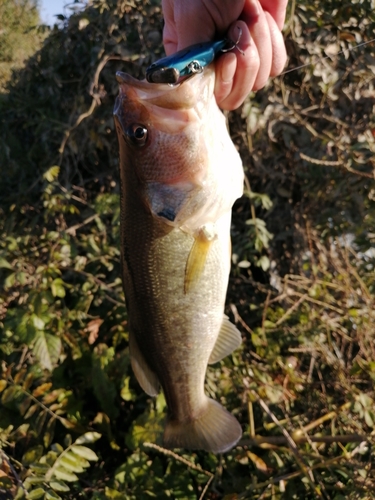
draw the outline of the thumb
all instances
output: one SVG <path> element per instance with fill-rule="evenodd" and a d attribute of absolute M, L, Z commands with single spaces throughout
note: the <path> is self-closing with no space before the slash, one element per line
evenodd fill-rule
<path fill-rule="evenodd" d="M 167 55 L 197 43 L 209 41 L 215 39 L 216 27 L 212 17 L 202 1 L 192 0 L 188 1 L 163 2 L 165 23 L 163 33 L 163 42 Z"/>

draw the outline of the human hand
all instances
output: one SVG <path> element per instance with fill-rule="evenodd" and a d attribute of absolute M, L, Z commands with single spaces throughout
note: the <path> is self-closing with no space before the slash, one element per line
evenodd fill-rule
<path fill-rule="evenodd" d="M 278 75 L 282 70 L 286 61 L 286 52 L 281 30 L 284 23 L 287 0 L 161 0 L 165 22 L 163 37 L 166 54 L 169 55 L 190 45 L 215 39 L 226 36 L 234 42 L 238 39 L 240 29 L 242 34 L 238 45 L 242 52 L 234 50 L 221 55 L 216 62 L 215 96 L 218 104 L 222 109 L 232 110 L 240 106 L 250 91 L 262 88 L 269 77 Z"/>

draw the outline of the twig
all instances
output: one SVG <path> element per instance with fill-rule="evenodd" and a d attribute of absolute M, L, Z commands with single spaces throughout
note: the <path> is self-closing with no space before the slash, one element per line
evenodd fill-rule
<path fill-rule="evenodd" d="M 120 60 L 125 61 L 129 59 L 120 56 L 114 55 L 106 55 L 99 63 L 97 67 L 91 83 L 89 93 L 92 97 L 92 101 L 90 106 L 88 110 L 79 115 L 74 124 L 66 131 L 63 139 L 60 145 L 59 150 L 60 155 L 62 155 L 64 151 L 67 142 L 71 134 L 79 125 L 83 120 L 91 115 L 94 111 L 96 107 L 100 104 L 99 95 L 93 91 L 98 87 L 98 80 L 101 72 L 108 61 L 113 60 Z"/>
<path fill-rule="evenodd" d="M 182 463 L 191 469 L 204 474 L 209 477 L 209 479 L 204 488 L 201 495 L 200 494 L 199 500 L 203 500 L 205 494 L 214 477 L 214 474 L 201 468 L 199 465 L 196 465 L 182 457 L 171 451 L 153 443 L 148 442 L 144 442 L 143 445 L 148 448 L 152 448 L 164 454 L 165 455 L 173 457 L 176 460 Z"/>
<path fill-rule="evenodd" d="M 325 307 L 336 312 L 341 315 L 345 315 L 345 311 L 330 304 L 316 299 L 314 299 L 308 295 L 307 294 L 306 300 L 309 302 Z M 306 295 L 296 291 L 295 291 L 291 294 L 301 297 Z"/>
<path fill-rule="evenodd" d="M 354 174 L 364 177 L 372 179 L 374 178 L 374 174 L 373 173 L 369 173 L 363 172 L 356 170 L 349 166 L 342 163 L 344 162 L 340 161 L 329 161 L 321 160 L 314 158 L 308 156 L 301 152 L 300 153 L 300 157 L 304 160 L 309 162 L 309 163 L 326 166 L 335 167 L 342 167 Z"/>
<path fill-rule="evenodd" d="M 240 315 L 237 308 L 235 304 L 231 303 L 230 306 L 232 312 L 234 316 L 234 319 L 235 323 L 238 322 L 242 325 L 245 330 L 252 335 L 254 332 L 246 323 Z"/>
<path fill-rule="evenodd" d="M 369 436 L 355 434 L 331 436 L 321 436 L 317 435 L 311 436 L 305 436 L 300 434 L 300 430 L 293 434 L 293 441 L 299 444 L 303 444 L 309 441 L 316 443 L 322 443 L 326 444 L 339 443 L 364 442 L 369 441 Z M 254 438 L 246 439 L 239 442 L 239 446 L 252 446 L 271 445 L 279 446 L 284 445 L 289 445 L 288 439 L 284 436 L 255 436 Z"/>
<path fill-rule="evenodd" d="M 341 166 L 343 162 L 339 161 L 335 161 L 321 160 L 314 158 L 311 157 L 301 152 L 300 153 L 300 157 L 310 163 L 325 166 Z"/>
<path fill-rule="evenodd" d="M 119 298 L 118 305 L 124 305 L 124 302 L 121 301 L 121 298 L 117 292 L 109 285 L 94 275 L 88 272 L 81 270 L 75 268 L 70 266 L 68 266 L 63 269 L 82 275 L 91 279 L 99 286 L 103 289 L 108 291 L 115 295 L 115 296 Z M 116 286 L 116 282 L 111 285 Z"/>
<path fill-rule="evenodd" d="M 264 337 L 265 335 L 265 328 L 264 326 L 266 318 L 267 312 L 267 307 L 268 309 L 271 293 L 271 291 L 268 291 L 266 299 L 264 305 L 262 317 L 262 322 L 261 326 L 263 334 Z"/>
<path fill-rule="evenodd" d="M 42 409 L 44 411 L 50 415 L 51 417 L 56 419 L 60 421 L 64 427 L 71 429 L 77 429 L 76 424 L 54 412 L 32 394 L 14 381 L 10 374 L 7 378 L 9 383 L 13 386 L 15 386 L 35 403 L 39 405 Z"/>
<path fill-rule="evenodd" d="M 320 491 L 316 488 L 315 484 L 315 479 L 312 472 L 311 468 L 304 461 L 300 454 L 297 446 L 291 435 L 288 432 L 280 423 L 276 416 L 273 413 L 265 402 L 253 391 L 253 395 L 254 395 L 263 409 L 280 429 L 283 434 L 286 441 L 289 447 L 293 453 L 295 457 L 297 463 L 300 467 L 303 472 L 307 477 L 309 481 L 311 486 L 316 493 L 317 497 L 322 498 Z"/>
<path fill-rule="evenodd" d="M 264 488 L 272 484 L 276 484 L 282 481 L 288 481 L 296 478 L 302 475 L 302 471 L 297 471 L 288 473 L 278 476 L 269 478 L 268 480 L 262 483 L 258 483 L 253 489 L 259 489 Z M 337 456 L 339 457 L 334 457 L 330 459 L 325 462 L 317 464 L 311 466 L 311 470 L 316 470 L 322 468 L 326 469 L 330 466 L 344 459 L 346 456 Z M 243 495 L 239 495 L 238 499 L 242 499 L 247 498 Z"/>
<path fill-rule="evenodd" d="M 70 235 L 75 236 L 76 234 L 76 230 L 79 229 L 85 225 L 88 224 L 97 218 L 100 217 L 99 214 L 93 214 L 87 218 L 82 222 L 68 228 L 65 232 Z"/>
<path fill-rule="evenodd" d="M 63 154 L 66 144 L 71 134 L 79 125 L 83 120 L 91 115 L 96 107 L 98 103 L 97 98 L 93 98 L 89 109 L 83 113 L 79 115 L 75 123 L 65 132 L 64 137 L 58 150 L 61 156 Z"/>
<path fill-rule="evenodd" d="M 276 327 L 283 323 L 302 302 L 308 298 L 308 294 L 307 293 L 303 295 L 301 295 L 301 296 L 283 315 L 276 323 L 275 325 Z"/>

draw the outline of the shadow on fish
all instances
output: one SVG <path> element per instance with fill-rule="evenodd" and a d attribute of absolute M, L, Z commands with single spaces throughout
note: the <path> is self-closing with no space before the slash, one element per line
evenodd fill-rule
<path fill-rule="evenodd" d="M 229 136 L 224 117 L 214 99 L 214 68 L 209 65 L 205 70 L 192 76 L 181 84 L 173 86 L 140 81 L 120 71 L 116 76 L 121 88 L 115 106 L 114 114 L 120 153 L 121 201 L 121 247 L 123 278 L 129 321 L 129 345 L 132 367 L 139 384 L 148 395 L 155 396 L 162 387 L 168 407 L 168 415 L 164 432 L 164 447 L 173 448 L 200 449 L 216 453 L 227 451 L 237 443 L 242 434 L 240 423 L 222 406 L 205 395 L 204 386 L 207 365 L 221 360 L 241 344 L 241 334 L 223 313 L 231 261 L 230 228 L 232 205 L 243 191 L 243 171 L 240 157 Z"/>

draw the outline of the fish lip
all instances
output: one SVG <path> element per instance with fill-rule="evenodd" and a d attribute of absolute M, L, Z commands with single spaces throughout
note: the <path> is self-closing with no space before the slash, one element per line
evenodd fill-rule
<path fill-rule="evenodd" d="M 121 85 L 123 84 L 131 86 L 136 89 L 152 92 L 156 90 L 160 90 L 166 92 L 170 91 L 178 87 L 180 84 L 173 85 L 163 84 L 151 83 L 146 80 L 139 80 L 126 73 L 117 70 L 116 74 L 116 78 L 117 82 Z"/>

